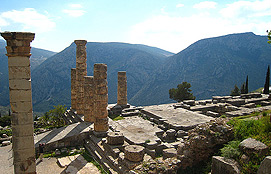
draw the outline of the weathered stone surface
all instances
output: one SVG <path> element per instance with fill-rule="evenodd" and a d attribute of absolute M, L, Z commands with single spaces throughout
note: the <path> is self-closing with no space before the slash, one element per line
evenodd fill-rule
<path fill-rule="evenodd" d="M 237 163 L 233 160 L 226 161 L 224 158 L 224 157 L 217 156 L 213 156 L 212 161 L 212 172 L 210 173 L 215 174 L 240 174 L 240 170 L 238 168 Z"/>
<path fill-rule="evenodd" d="M 177 155 L 177 150 L 174 148 L 170 148 L 168 149 L 164 149 L 163 152 L 163 159 L 176 157 Z"/>
<path fill-rule="evenodd" d="M 267 154 L 269 149 L 268 146 L 267 146 L 263 143 L 254 139 L 250 138 L 243 140 L 240 144 L 239 146 L 241 150 L 247 154 L 256 153 L 260 155 L 261 156 L 263 156 Z"/>
<path fill-rule="evenodd" d="M 117 104 L 122 106 L 123 104 L 123 106 L 127 105 L 127 80 L 126 73 L 125 71 L 122 71 L 118 72 L 118 90 L 117 95 L 118 93 L 117 98 Z"/>
<path fill-rule="evenodd" d="M 11 142 L 9 141 L 3 141 L 2 144 L 2 146 L 6 146 L 11 144 Z"/>
<path fill-rule="evenodd" d="M 84 106 L 85 104 L 84 111 L 84 121 L 90 122 L 94 122 L 95 121 L 94 112 L 93 114 L 94 106 L 94 80 L 93 76 L 85 76 L 84 91 Z"/>
<path fill-rule="evenodd" d="M 82 115 L 84 114 L 84 76 L 87 76 L 87 70 L 86 59 L 87 61 L 86 52 L 86 45 L 87 41 L 85 40 L 75 40 L 74 42 L 76 45 L 76 106 L 77 114 Z"/>
<path fill-rule="evenodd" d="M 108 104 L 108 96 L 107 91 L 108 93 L 107 80 L 107 65 L 105 64 L 95 64 L 94 67 L 94 105 L 93 103 L 94 109 L 94 114 L 96 118 L 95 117 L 94 126 L 94 130 L 98 132 L 104 132 L 108 131 L 109 126 L 108 125 L 108 112 L 107 108 Z"/>
<path fill-rule="evenodd" d="M 72 68 L 71 71 L 71 108 L 75 110 L 76 110 L 76 104 L 77 94 L 76 96 L 77 92 L 77 88 L 76 83 L 77 85 L 76 78 L 76 68 Z"/>
<path fill-rule="evenodd" d="M 110 145 L 120 145 L 124 143 L 124 138 L 123 133 L 117 132 L 109 132 L 107 136 L 107 143 Z"/>
<path fill-rule="evenodd" d="M 183 138 L 183 137 L 188 135 L 188 132 L 182 130 L 178 130 L 176 134 L 176 137 L 179 138 Z"/>
<path fill-rule="evenodd" d="M 261 163 L 259 168 L 257 174 L 270 174 L 271 172 L 271 156 L 267 156 Z"/>
<path fill-rule="evenodd" d="M 191 106 L 195 106 L 195 100 L 184 100 L 183 103 Z"/>
<path fill-rule="evenodd" d="M 29 57 L 31 56 L 30 51 L 30 42 L 34 39 L 35 33 L 11 32 L 5 32 L 0 34 L 6 39 L 7 43 L 7 47 L 6 47 L 8 59 L 9 75 L 10 101 L 11 110 L 13 111 L 12 118 L 12 127 L 13 135 L 12 139 L 13 145 L 13 152 L 14 154 L 13 159 L 14 169 L 15 173 L 36 173 L 35 156 L 33 136 L 34 131 L 33 130 L 32 103 L 31 87 L 30 66 L 30 62 Z"/>
<path fill-rule="evenodd" d="M 165 133 L 164 133 L 162 138 L 164 141 L 171 142 L 175 140 L 176 139 L 175 134 L 176 134 L 176 130 L 172 129 L 167 130 Z"/>
<path fill-rule="evenodd" d="M 138 162 L 143 160 L 144 156 L 144 147 L 136 145 L 129 145 L 127 146 L 126 146 L 124 150 L 125 158 L 126 159 L 133 162 Z"/>

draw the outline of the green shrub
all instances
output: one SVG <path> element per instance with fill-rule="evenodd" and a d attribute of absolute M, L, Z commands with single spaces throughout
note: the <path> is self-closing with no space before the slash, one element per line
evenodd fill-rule
<path fill-rule="evenodd" d="M 124 117 L 120 116 L 116 116 L 118 117 L 113 118 L 113 121 L 116 121 L 124 119 Z"/>
<path fill-rule="evenodd" d="M 0 117 L 0 126 L 5 127 L 6 126 L 10 126 L 11 124 L 11 116 L 5 115 L 7 116 L 4 116 Z"/>
<path fill-rule="evenodd" d="M 222 156 L 226 158 L 237 159 L 240 157 L 241 153 L 239 149 L 239 147 L 240 141 L 230 141 L 229 143 L 225 145 L 225 147 L 221 149 L 221 152 Z"/>
<path fill-rule="evenodd" d="M 4 133 L 5 134 L 9 136 L 12 136 L 12 130 L 11 129 L 7 129 L 6 130 L 2 130 L 0 131 L 0 135 L 1 137 Z"/>

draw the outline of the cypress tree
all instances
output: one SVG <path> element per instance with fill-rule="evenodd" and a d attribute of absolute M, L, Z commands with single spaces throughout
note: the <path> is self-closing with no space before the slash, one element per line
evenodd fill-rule
<path fill-rule="evenodd" d="M 240 89 L 241 94 L 246 94 L 246 90 L 245 83 L 243 83 Z"/>
<path fill-rule="evenodd" d="M 264 89 L 263 93 L 265 94 L 269 94 L 270 79 L 270 65 L 268 65 L 267 74 L 266 75 L 266 79 L 264 87 Z"/>
<path fill-rule="evenodd" d="M 245 87 L 245 94 L 248 94 L 248 75 L 247 75 Z"/>

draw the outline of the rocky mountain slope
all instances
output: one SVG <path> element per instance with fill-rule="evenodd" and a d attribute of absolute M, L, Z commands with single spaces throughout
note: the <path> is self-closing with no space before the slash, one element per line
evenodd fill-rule
<path fill-rule="evenodd" d="M 165 103 L 170 102 L 168 91 L 171 88 L 175 88 L 184 81 L 191 83 L 192 87 L 192 91 L 196 99 L 205 99 L 215 95 L 229 95 L 235 84 L 236 84 L 240 87 L 243 82 L 245 82 L 247 74 L 249 77 L 249 91 L 254 90 L 264 85 L 267 67 L 271 62 L 271 45 L 267 44 L 267 36 L 259 36 L 252 33 L 243 33 L 239 34 L 234 34 L 213 38 L 204 39 L 196 42 L 184 50 L 175 55 L 168 58 L 161 69 L 156 73 L 155 77 L 138 92 L 134 97 L 130 99 L 130 103 L 143 105 Z"/>
<path fill-rule="evenodd" d="M 196 99 L 207 99 L 214 95 L 229 95 L 235 84 L 239 86 L 246 80 L 246 76 L 249 75 L 249 91 L 255 90 L 264 85 L 266 71 L 269 64 L 271 64 L 271 45 L 267 44 L 267 36 L 259 36 L 252 33 L 241 33 L 200 40 L 196 42 L 177 54 L 171 53 L 161 49 L 144 45 L 140 45 L 121 43 L 103 43 L 87 42 L 87 65 L 88 75 L 93 75 L 93 67 L 94 63 L 107 63 L 108 69 L 109 103 L 116 103 L 117 99 L 117 71 L 127 71 L 128 87 L 128 102 L 134 105 L 148 105 L 172 102 L 169 98 L 168 91 L 171 88 L 175 88 L 184 81 L 191 83 L 192 87 L 192 91 Z M 70 69 L 75 68 L 76 55 L 75 57 L 76 46 L 72 43 L 69 47 L 49 58 L 32 71 L 33 102 L 35 111 L 45 111 L 52 108 L 53 105 L 62 104 L 70 107 Z M 1 58 L 5 55 L 0 41 L 0 66 L 4 66 L 0 71 L 1 82 L 7 84 L 7 62 L 2 63 L 7 58 Z M 8 105 L 8 89 L 7 85 L 0 85 L 0 95 L 1 101 L 0 105 Z M 33 57 L 35 53 L 33 47 L 32 51 Z"/>

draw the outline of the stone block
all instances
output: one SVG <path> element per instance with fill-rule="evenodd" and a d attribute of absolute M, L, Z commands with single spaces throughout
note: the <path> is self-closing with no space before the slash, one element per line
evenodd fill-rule
<path fill-rule="evenodd" d="M 3 141 L 2 144 L 2 146 L 6 146 L 11 144 L 11 142 L 9 141 Z"/>
<path fill-rule="evenodd" d="M 12 139 L 13 143 L 13 148 L 15 148 L 19 150 L 22 149 L 22 150 L 26 148 L 34 148 L 34 138 L 32 133 L 32 136 L 16 137 L 14 135 Z"/>
<path fill-rule="evenodd" d="M 13 66 L 8 68 L 9 70 L 9 79 L 29 79 L 31 78 L 30 73 L 30 69 L 29 65 L 28 67 L 24 66 L 26 67 L 20 66 L 21 67 L 17 66 L 19 67 L 17 67 Z"/>
<path fill-rule="evenodd" d="M 13 125 L 12 130 L 13 137 L 18 137 L 23 136 L 21 137 L 29 136 L 33 136 L 34 129 L 33 124 L 29 124 L 27 125 Z"/>
<path fill-rule="evenodd" d="M 18 113 L 12 113 L 11 117 L 11 121 L 12 125 L 18 125 L 18 124 L 22 125 L 26 125 L 33 124 L 33 116 L 31 111 L 31 113 L 27 113 L 22 112 Z"/>
<path fill-rule="evenodd" d="M 177 150 L 174 148 L 170 148 L 168 149 L 163 149 L 163 159 L 176 157 L 177 155 Z"/>
<path fill-rule="evenodd" d="M 21 112 L 28 113 L 32 113 L 32 102 L 30 101 L 31 102 L 27 101 L 25 102 L 23 101 L 20 101 L 16 102 L 13 103 L 12 101 L 10 104 L 12 112 L 18 113 Z"/>
<path fill-rule="evenodd" d="M 34 174 L 36 173 L 36 165 L 35 161 L 36 162 L 34 157 L 31 157 L 27 159 L 28 160 L 18 162 L 14 162 L 14 173 L 19 174 L 25 173 Z"/>
<path fill-rule="evenodd" d="M 124 148 L 125 159 L 126 159 L 133 162 L 138 162 L 143 160 L 144 156 L 144 147 L 136 145 L 129 145 Z"/>
<path fill-rule="evenodd" d="M 122 133 L 118 132 L 109 132 L 107 136 L 107 143 L 110 145 L 120 145 L 124 143 L 124 137 Z"/>
<path fill-rule="evenodd" d="M 22 162 L 22 160 L 27 159 L 31 159 L 33 156 L 35 160 L 35 149 L 33 148 L 26 148 L 28 149 L 24 149 L 16 150 L 18 149 L 13 149 L 14 157 L 13 155 L 14 159 L 14 163 L 18 162 Z"/>
<path fill-rule="evenodd" d="M 17 67 L 21 66 L 26 67 L 30 67 L 30 62 L 29 57 L 25 57 L 17 56 L 15 57 L 9 57 L 8 60 L 8 67 Z"/>
<path fill-rule="evenodd" d="M 263 143 L 254 139 L 250 138 L 243 140 L 240 144 L 239 146 L 241 150 L 242 151 L 246 153 L 247 154 L 256 153 L 260 156 L 263 156 L 267 154 L 269 150 L 268 146 L 267 146 Z"/>
<path fill-rule="evenodd" d="M 94 121 L 94 130 L 97 132 L 104 132 L 108 131 L 109 127 L 109 125 L 107 124 L 97 124 L 96 122 L 96 125 Z"/>
<path fill-rule="evenodd" d="M 224 158 L 224 157 L 217 156 L 213 156 L 212 161 L 212 169 L 211 173 L 214 174 L 240 174 L 240 171 L 237 164 L 234 160 L 230 160 L 226 161 Z"/>
<path fill-rule="evenodd" d="M 271 172 L 271 156 L 267 156 L 261 163 L 259 168 L 257 174 L 270 174 Z"/>
<path fill-rule="evenodd" d="M 9 82 L 9 88 L 13 90 L 19 90 L 17 89 L 22 90 L 26 90 L 31 89 L 31 80 L 29 79 L 15 79 L 17 80 L 10 79 Z"/>
<path fill-rule="evenodd" d="M 32 101 L 32 94 L 31 89 L 25 90 L 16 90 L 10 89 L 10 102 L 24 101 L 28 101 L 28 102 Z"/>

